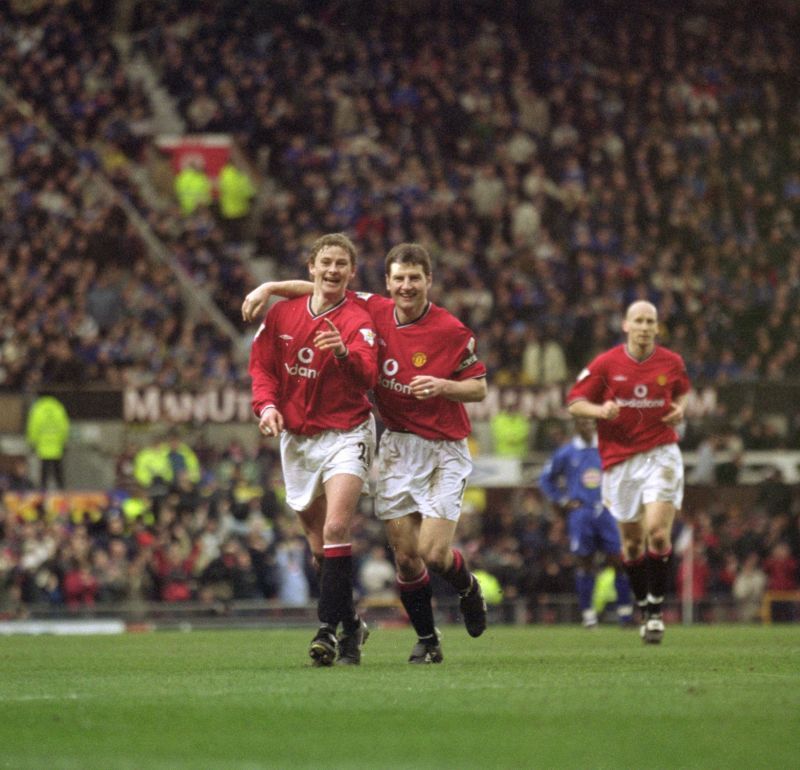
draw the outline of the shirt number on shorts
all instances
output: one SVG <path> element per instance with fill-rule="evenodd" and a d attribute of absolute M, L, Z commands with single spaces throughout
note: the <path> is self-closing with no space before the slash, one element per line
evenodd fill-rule
<path fill-rule="evenodd" d="M 365 469 L 368 469 L 370 462 L 369 454 L 367 445 L 363 442 L 358 442 L 359 454 L 359 459 L 362 463 Z"/>

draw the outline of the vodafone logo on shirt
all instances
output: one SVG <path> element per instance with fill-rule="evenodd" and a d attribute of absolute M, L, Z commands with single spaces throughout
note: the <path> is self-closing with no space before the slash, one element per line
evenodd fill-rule
<path fill-rule="evenodd" d="M 634 394 L 635 398 L 627 399 L 617 398 L 616 402 L 618 406 L 643 409 L 648 408 L 662 408 L 666 403 L 665 399 L 647 399 L 648 389 L 646 385 L 642 384 L 637 384 L 634 388 Z"/>
<path fill-rule="evenodd" d="M 303 347 L 298 352 L 297 358 L 299 359 L 299 363 L 296 363 L 290 366 L 288 363 L 284 362 L 285 369 L 290 375 L 313 379 L 317 378 L 318 372 L 316 369 L 303 365 L 308 364 L 313 360 L 314 355 L 314 351 L 307 347 Z"/>
<path fill-rule="evenodd" d="M 403 384 L 397 381 L 395 377 L 399 369 L 399 364 L 397 360 L 393 359 L 388 359 L 383 363 L 382 370 L 382 375 L 379 379 L 379 385 L 390 390 L 408 395 L 412 393 L 409 385 Z"/>

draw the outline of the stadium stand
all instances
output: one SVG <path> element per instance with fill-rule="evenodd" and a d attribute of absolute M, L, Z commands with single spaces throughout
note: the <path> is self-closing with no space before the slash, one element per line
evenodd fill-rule
<path fill-rule="evenodd" d="M 127 30 L 111 3 L 10 3 L 0 8 L 0 80 L 9 92 L 0 105 L 0 387 L 25 393 L 56 385 L 120 387 L 246 384 L 239 305 L 255 276 L 248 254 L 269 258 L 276 276 L 302 275 L 304 247 L 322 231 L 346 230 L 360 247 L 359 289 L 382 292 L 382 258 L 390 244 L 413 238 L 435 255 L 438 289 L 433 297 L 476 329 L 491 381 L 510 389 L 565 383 L 583 362 L 618 339 L 623 305 L 642 296 L 659 306 L 663 338 L 686 359 L 694 384 L 723 388 L 796 382 L 800 370 L 800 87 L 796 41 L 798 10 L 791 2 L 740 2 L 733 8 L 700 1 L 641 6 L 621 2 L 524 4 L 469 3 L 165 2 L 134 2 Z M 53 512 L 44 498 L 26 509 L 4 501 L 1 574 L 4 612 L 21 613 L 36 605 L 76 606 L 126 601 L 213 601 L 276 596 L 296 526 L 281 505 L 270 447 L 197 448 L 205 474 L 200 483 L 141 490 L 121 456 L 119 484 L 86 510 L 65 501 Z M 130 76 L 127 50 L 145 59 L 189 131 L 228 133 L 263 181 L 246 249 L 229 241 L 212 205 L 184 217 L 175 202 L 157 198 L 158 180 L 143 184 L 158 155 L 152 94 Z M 700 490 L 683 527 L 696 564 L 708 566 L 695 598 L 729 596 L 749 553 L 756 553 L 770 593 L 797 589 L 800 530 L 798 493 L 776 482 L 707 499 Z M 509 599 L 521 598 L 530 618 L 545 619 L 546 597 L 571 592 L 572 565 L 563 528 L 534 490 L 491 500 L 482 516 L 465 514 L 462 537 L 467 554 L 499 579 Z M 720 454 L 704 484 L 728 490 L 746 451 L 800 449 L 800 419 L 777 403 L 768 405 L 782 420 L 744 403 L 687 428 L 686 447 Z M 23 471 L 15 464 L 2 471 L 3 492 L 35 494 Z M 381 537 L 366 522 L 358 546 L 364 556 Z M 197 311 L 191 293 L 208 295 L 214 312 Z M 795 566 L 774 551 L 786 541 Z"/>

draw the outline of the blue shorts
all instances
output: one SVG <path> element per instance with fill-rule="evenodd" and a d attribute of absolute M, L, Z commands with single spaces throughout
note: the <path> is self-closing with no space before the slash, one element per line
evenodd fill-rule
<path fill-rule="evenodd" d="M 608 510 L 604 508 L 601 513 L 597 514 L 594 508 L 580 508 L 570 512 L 568 526 L 570 541 L 570 549 L 573 554 L 583 557 L 590 556 L 598 552 L 616 556 L 621 553 L 621 540 L 616 522 Z"/>

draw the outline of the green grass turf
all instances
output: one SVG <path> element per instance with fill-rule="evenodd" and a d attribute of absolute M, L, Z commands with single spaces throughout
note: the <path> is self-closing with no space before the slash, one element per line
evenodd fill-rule
<path fill-rule="evenodd" d="M 311 669 L 306 660 L 309 630 L 170 632 L 102 637 L 0 637 L 0 768 L 132 768 L 787 768 L 800 766 L 800 627 L 670 626 L 661 647 L 642 646 L 637 633 L 606 626 L 592 633 L 576 627 L 493 627 L 475 641 L 460 627 L 444 628 L 445 663 L 437 666 L 411 666 L 405 662 L 414 639 L 409 629 L 373 629 L 360 668 Z"/>

